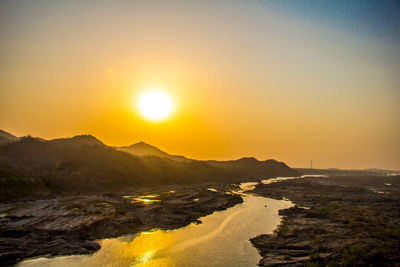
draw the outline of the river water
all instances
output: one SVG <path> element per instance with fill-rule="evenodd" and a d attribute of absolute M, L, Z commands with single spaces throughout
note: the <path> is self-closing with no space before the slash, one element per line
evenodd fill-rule
<path fill-rule="evenodd" d="M 107 239 L 100 240 L 101 250 L 91 255 L 66 256 L 49 258 L 38 258 L 24 261 L 16 265 L 21 267 L 44 266 L 74 266 L 78 267 L 89 266 L 170 266 L 256 266 L 260 258 L 258 252 L 251 244 L 249 239 L 258 235 L 272 233 L 281 220 L 277 210 L 287 208 L 293 205 L 290 201 L 265 198 L 251 194 L 242 193 L 250 189 L 257 183 L 242 183 L 240 192 L 243 197 L 244 202 L 224 211 L 219 211 L 201 218 L 202 224 L 191 224 L 180 229 L 163 231 L 157 230 Z"/>

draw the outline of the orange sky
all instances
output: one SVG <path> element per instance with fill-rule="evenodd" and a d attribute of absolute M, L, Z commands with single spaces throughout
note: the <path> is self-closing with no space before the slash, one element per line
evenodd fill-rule
<path fill-rule="evenodd" d="M 93 134 L 108 145 L 119 146 L 145 141 L 173 154 L 179 154 L 198 159 L 232 159 L 249 156 L 265 159 L 273 158 L 284 161 L 293 167 L 308 167 L 312 157 L 315 167 L 364 168 L 376 167 L 400 170 L 400 74 L 400 47 L 397 42 L 348 32 L 260 6 L 255 2 L 207 2 L 207 4 L 179 2 L 164 2 L 88 1 L 84 3 L 43 1 L 1 1 L 0 6 L 0 111 L 0 128 L 19 136 L 29 134 L 49 139 L 87 133 Z M 135 104 L 140 93 L 151 87 L 160 87 L 170 94 L 175 103 L 174 114 L 167 120 L 156 123 L 145 120 L 137 111 Z"/>

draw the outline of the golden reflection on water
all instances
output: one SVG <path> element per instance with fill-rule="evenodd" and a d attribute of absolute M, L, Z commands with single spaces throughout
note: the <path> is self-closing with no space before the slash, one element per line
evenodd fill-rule
<path fill-rule="evenodd" d="M 154 198 L 156 198 L 160 196 L 156 194 L 153 195 L 144 195 L 136 197 L 131 195 L 123 196 L 123 198 L 129 199 L 131 203 L 138 203 L 138 202 L 143 204 L 147 204 L 158 203 L 162 201 Z"/>
<path fill-rule="evenodd" d="M 150 262 L 152 258 L 153 254 L 154 256 L 155 251 L 150 251 L 141 256 L 137 257 L 136 262 L 137 263 L 133 263 L 132 266 L 143 265 Z"/>
<path fill-rule="evenodd" d="M 90 265 L 93 266 L 98 262 L 99 266 L 101 266 L 108 262 L 107 266 L 144 266 L 142 267 L 151 266 L 175 266 L 174 258 L 162 254 L 163 251 L 177 242 L 174 236 L 171 232 L 158 230 L 153 231 L 143 232 L 135 237 L 126 236 L 114 239 L 104 239 L 99 242 L 102 247 L 102 250 L 95 254 L 90 261 Z"/>
<path fill-rule="evenodd" d="M 41 258 L 22 262 L 20 267 L 56 267 L 61 266 L 84 267 L 100 266 L 113 267 L 141 266 L 145 267 L 174 266 L 218 266 L 256 266 L 260 256 L 255 248 L 251 246 L 248 239 L 262 233 L 270 233 L 275 229 L 279 222 L 278 210 L 293 205 L 289 202 L 263 198 L 256 196 L 245 196 L 243 203 L 223 211 L 217 212 L 201 218 L 202 224 L 191 224 L 185 227 L 174 230 L 154 230 L 132 235 L 128 235 L 117 238 L 105 239 L 99 241 L 101 249 L 92 255 L 59 257 L 49 259 Z"/>
<path fill-rule="evenodd" d="M 152 199 L 140 198 L 135 198 L 130 202 L 133 203 L 140 202 L 144 204 L 150 204 L 154 203 L 161 202 L 161 200 Z"/>

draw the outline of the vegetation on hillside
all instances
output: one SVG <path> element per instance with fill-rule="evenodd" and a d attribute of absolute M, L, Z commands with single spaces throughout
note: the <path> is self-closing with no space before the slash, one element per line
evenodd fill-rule
<path fill-rule="evenodd" d="M 166 184 L 176 184 L 200 182 L 235 182 L 250 178 L 264 178 L 279 175 L 293 175 L 295 172 L 285 164 L 271 160 L 263 162 L 253 159 L 249 162 L 242 160 L 227 162 L 212 162 L 192 160 L 175 160 L 171 158 L 151 155 L 145 156 L 136 156 L 106 145 L 91 135 L 83 135 L 70 138 L 56 139 L 48 141 L 28 136 L 15 141 L 0 145 L 0 191 L 1 199 L 5 200 L 34 193 L 84 192 L 103 190 L 117 190 L 132 186 L 148 186 Z"/>

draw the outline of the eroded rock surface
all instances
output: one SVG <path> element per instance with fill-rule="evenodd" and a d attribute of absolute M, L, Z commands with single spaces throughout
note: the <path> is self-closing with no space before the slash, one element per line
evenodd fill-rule
<path fill-rule="evenodd" d="M 250 240 L 259 251 L 262 257 L 259 264 L 263 266 L 400 266 L 400 177 L 333 177 L 331 178 L 304 178 L 259 185 L 252 191 L 263 196 L 276 199 L 289 198 L 297 206 L 279 212 L 283 217 L 282 222 L 273 235 L 260 235 Z"/>
<path fill-rule="evenodd" d="M 0 265 L 13 264 L 22 259 L 42 255 L 64 255 L 93 253 L 101 247 L 93 240 L 109 237 L 114 237 L 143 230 L 149 230 L 153 228 L 168 229 L 178 228 L 197 221 L 199 217 L 207 215 L 217 210 L 225 209 L 243 201 L 240 196 L 226 193 L 231 190 L 231 186 L 217 185 L 215 190 L 209 190 L 208 186 L 174 187 L 164 187 L 156 189 L 140 189 L 122 194 L 104 193 L 105 194 L 66 196 L 48 199 L 26 201 L 0 204 Z"/>

